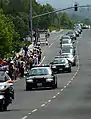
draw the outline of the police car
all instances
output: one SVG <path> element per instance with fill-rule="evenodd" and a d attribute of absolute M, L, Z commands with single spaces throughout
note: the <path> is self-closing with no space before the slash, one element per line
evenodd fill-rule
<path fill-rule="evenodd" d="M 71 71 L 71 65 L 67 59 L 63 56 L 56 56 L 54 60 L 52 60 L 54 61 L 49 64 L 51 64 L 51 68 L 54 73 L 65 72 L 66 71 L 70 73 Z"/>
<path fill-rule="evenodd" d="M 43 65 L 39 65 L 41 66 L 36 66 L 29 70 L 27 74 L 26 83 L 26 90 L 32 90 L 34 88 L 49 87 L 53 88 L 53 89 L 57 88 L 57 77 L 52 71 L 50 66 L 48 65 L 49 66 Z"/>

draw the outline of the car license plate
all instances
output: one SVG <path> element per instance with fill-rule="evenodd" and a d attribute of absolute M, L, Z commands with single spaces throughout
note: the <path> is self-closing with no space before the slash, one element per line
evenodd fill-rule
<path fill-rule="evenodd" d="M 61 70 L 62 70 L 62 68 L 58 69 Z"/>
<path fill-rule="evenodd" d="M 42 86 L 42 83 L 37 83 L 37 86 Z"/>

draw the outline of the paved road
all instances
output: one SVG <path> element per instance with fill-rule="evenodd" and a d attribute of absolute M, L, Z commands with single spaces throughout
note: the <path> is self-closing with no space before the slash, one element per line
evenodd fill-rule
<path fill-rule="evenodd" d="M 55 97 L 55 99 L 51 99 L 51 102 L 50 102 L 41 109 L 37 110 L 36 112 L 31 114 L 30 116 L 29 114 L 27 119 L 50 119 L 48 118 L 53 119 L 87 119 L 85 118 L 90 119 L 91 117 L 91 52 L 91 31 L 84 31 L 84 32 L 80 39 L 79 37 L 78 50 L 79 57 L 80 65 L 79 63 L 80 68 L 77 72 L 73 78 L 69 78 L 72 80 L 64 88 L 60 90 L 60 94 Z M 64 77 L 67 78 L 67 75 Z"/>
<path fill-rule="evenodd" d="M 90 54 L 91 47 L 90 46 L 91 31 L 84 31 L 81 37 L 81 38 L 78 39 L 79 43 L 78 44 L 78 50 L 80 62 L 80 72 L 79 70 L 78 74 L 76 73 L 78 68 L 77 66 L 73 68 L 72 69 L 72 73 L 69 74 L 69 73 L 58 74 L 58 88 L 55 90 L 42 90 L 28 91 L 24 91 L 25 88 L 24 81 L 23 79 L 18 82 L 15 84 L 16 98 L 13 104 L 10 106 L 8 111 L 6 112 L 0 113 L 0 119 L 50 119 L 58 118 L 57 119 L 63 118 L 61 119 L 81 119 L 81 116 L 90 116 L 90 102 L 89 104 L 91 97 L 90 92 L 91 87 L 90 80 L 91 73 L 90 75 L 90 63 L 91 59 Z M 54 43 L 50 46 L 43 48 L 44 56 L 42 57 L 45 57 L 43 61 L 43 62 L 47 63 L 52 60 L 54 56 L 58 54 L 59 50 L 59 41 L 57 40 L 58 34 L 56 35 L 53 41 Z M 75 79 L 74 78 L 76 79 L 71 83 L 70 79 L 71 80 Z M 85 49 L 84 51 L 82 50 Z"/>

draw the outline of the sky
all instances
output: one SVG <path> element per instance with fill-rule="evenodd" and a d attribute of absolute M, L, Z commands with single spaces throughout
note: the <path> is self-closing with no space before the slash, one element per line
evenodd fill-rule
<path fill-rule="evenodd" d="M 91 6 L 91 0 L 35 0 L 38 1 L 38 2 L 43 4 L 47 3 L 51 4 L 54 8 L 64 8 L 68 7 L 73 6 L 76 1 L 79 5 L 85 5 L 90 4 Z"/>

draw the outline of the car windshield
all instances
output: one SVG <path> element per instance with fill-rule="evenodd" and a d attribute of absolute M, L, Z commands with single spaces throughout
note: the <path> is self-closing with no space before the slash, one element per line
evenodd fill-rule
<path fill-rule="evenodd" d="M 61 38 L 63 39 L 69 39 L 69 37 L 65 36 L 63 37 Z"/>
<path fill-rule="evenodd" d="M 62 48 L 62 53 L 70 53 L 70 49 L 66 48 Z"/>
<path fill-rule="evenodd" d="M 5 82 L 6 81 L 5 78 L 5 72 L 4 71 L 0 71 L 0 82 Z"/>
<path fill-rule="evenodd" d="M 69 33 L 68 31 L 68 34 L 72 34 L 74 33 L 70 31 Z"/>
<path fill-rule="evenodd" d="M 73 49 L 73 46 L 71 45 L 63 45 L 62 49 Z"/>
<path fill-rule="evenodd" d="M 62 43 L 64 44 L 68 44 L 70 42 L 67 40 L 63 40 Z"/>
<path fill-rule="evenodd" d="M 69 54 L 62 54 L 62 56 L 64 56 L 68 58 L 73 58 L 73 55 Z"/>
<path fill-rule="evenodd" d="M 55 60 L 54 58 L 53 64 L 65 64 L 66 63 L 65 59 L 57 58 Z"/>
<path fill-rule="evenodd" d="M 35 69 L 31 69 L 29 72 L 29 76 L 35 76 L 46 75 L 50 75 L 51 74 L 51 70 L 49 70 L 45 68 L 33 68 Z"/>

